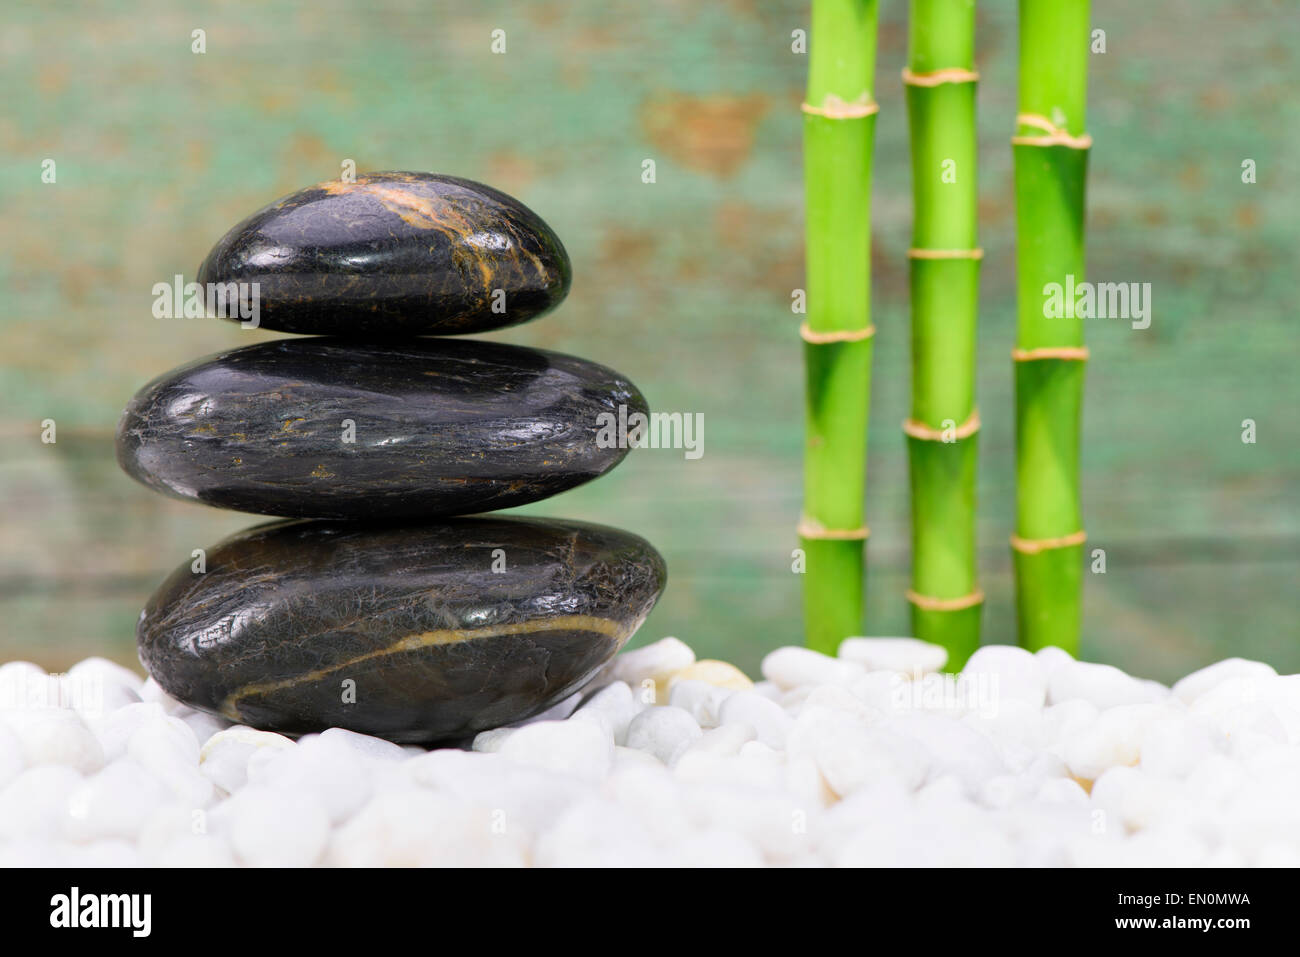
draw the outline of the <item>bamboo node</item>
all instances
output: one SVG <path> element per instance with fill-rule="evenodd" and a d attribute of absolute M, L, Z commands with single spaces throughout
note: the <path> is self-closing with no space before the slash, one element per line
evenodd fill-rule
<path fill-rule="evenodd" d="M 828 529 L 818 522 L 805 516 L 801 516 L 797 528 L 798 535 L 802 538 L 810 540 L 864 540 L 870 536 L 869 528 L 864 525 L 856 529 Z"/>
<path fill-rule="evenodd" d="M 1013 361 L 1018 362 L 1053 359 L 1081 361 L 1087 361 L 1090 357 L 1090 350 L 1086 347 L 1043 347 L 1029 350 L 1017 348 L 1012 349 L 1011 354 Z"/>
<path fill-rule="evenodd" d="M 1011 141 L 1012 145 L 1042 146 L 1040 147 L 1065 146 L 1072 149 L 1087 150 L 1092 146 L 1092 137 L 1085 133 L 1075 137 L 1064 129 L 1055 125 L 1052 121 L 1040 115 L 1023 113 L 1016 116 L 1016 126 L 1026 126 L 1044 131 L 1044 135 L 1038 136 L 1017 134 L 1012 136 Z"/>
<path fill-rule="evenodd" d="M 828 344 L 861 341 L 873 337 L 876 330 L 875 325 L 869 325 L 863 329 L 853 330 L 838 330 L 823 332 L 813 331 L 806 322 L 800 325 L 800 335 L 803 340 L 811 344 Z"/>
<path fill-rule="evenodd" d="M 869 94 L 863 93 L 861 98 L 855 101 L 846 101 L 833 94 L 829 94 L 824 98 L 821 106 L 815 106 L 806 102 L 801 104 L 801 112 L 835 120 L 865 118 L 879 112 L 879 105 L 869 98 Z"/>
<path fill-rule="evenodd" d="M 951 599 L 944 599 L 920 594 L 909 588 L 904 592 L 907 600 L 918 608 L 929 611 L 957 611 L 976 606 L 983 603 L 985 599 L 984 592 L 978 588 L 967 595 Z"/>
<path fill-rule="evenodd" d="M 981 423 L 977 409 L 972 411 L 966 421 L 951 431 L 951 435 L 945 430 L 931 428 L 925 424 L 910 418 L 903 421 L 902 428 L 906 435 L 921 440 L 946 442 L 964 439 L 974 434 L 979 430 Z"/>
<path fill-rule="evenodd" d="M 905 67 L 902 71 L 902 80 L 905 85 L 924 87 L 934 87 L 944 84 L 973 83 L 979 80 L 979 73 L 961 68 L 947 68 L 929 72 L 916 73 Z"/>
<path fill-rule="evenodd" d="M 1054 538 L 1038 539 L 1024 539 L 1014 534 L 1010 536 L 1010 542 L 1013 549 L 1024 554 L 1036 554 L 1046 550 L 1058 549 L 1083 544 L 1088 537 L 1083 529 L 1069 535 Z"/>
<path fill-rule="evenodd" d="M 984 256 L 984 250 L 978 247 L 971 249 L 929 249 L 909 248 L 907 255 L 910 259 L 933 260 L 946 260 L 959 259 L 982 260 Z"/>

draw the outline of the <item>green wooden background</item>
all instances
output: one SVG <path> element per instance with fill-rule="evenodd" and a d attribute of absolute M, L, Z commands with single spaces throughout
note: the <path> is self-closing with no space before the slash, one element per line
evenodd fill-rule
<path fill-rule="evenodd" d="M 523 198 L 559 231 L 575 260 L 574 291 L 558 313 L 495 338 L 577 353 L 627 372 L 658 410 L 704 413 L 705 456 L 693 462 L 674 450 L 638 450 L 609 477 L 525 511 L 609 522 L 646 535 L 668 558 L 671 585 L 637 642 L 675 633 L 706 655 L 731 658 L 752 671 L 767 649 L 800 641 L 800 579 L 789 571 L 800 498 L 802 370 L 790 290 L 802 286 L 801 94 L 807 59 L 791 51 L 791 31 L 808 27 L 806 2 L 655 0 L 632 4 L 562 0 L 548 2 L 206 3 L 149 0 L 133 3 L 5 3 L 0 38 L 4 104 L 0 109 L 0 394 L 0 660 L 23 656 L 55 669 L 94 652 L 133 662 L 133 623 L 144 598 L 170 569 L 255 518 L 161 500 L 116 470 L 110 440 L 119 409 L 142 382 L 192 357 L 273 337 L 212 320 L 154 320 L 151 285 L 193 272 L 210 245 L 236 220 L 285 192 L 338 175 L 346 158 L 362 169 L 428 169 L 478 178 Z M 1106 33 L 1107 52 L 1091 57 L 1090 279 L 1152 283 L 1154 323 L 1144 332 L 1112 319 L 1091 322 L 1083 490 L 1090 543 L 1107 551 L 1107 574 L 1087 576 L 1084 655 L 1166 680 L 1223 655 L 1242 654 L 1300 671 L 1300 446 L 1296 287 L 1300 157 L 1299 4 L 1095 0 L 1092 22 Z M 870 633 L 905 634 L 908 546 L 905 444 L 909 182 L 901 70 L 906 50 L 906 3 L 882 0 L 875 186 L 874 300 L 877 341 L 868 489 Z M 1015 110 L 1015 5 L 982 2 L 978 32 L 983 266 L 979 399 L 982 412 L 980 545 L 988 640 L 1013 641 L 1008 544 L 1012 503 L 1013 214 L 1009 139 Z M 57 444 L 39 442 L 44 418 L 58 421 Z M 1244 158 L 1257 162 L 1258 183 L 1240 182 Z M 1240 441 L 1244 418 L 1257 421 L 1257 444 Z M 41 162 L 56 160 L 57 183 L 41 183 Z M 490 52 L 492 30 L 505 30 L 506 54 Z M 191 52 L 193 29 L 206 30 L 206 54 Z M 656 160 L 656 183 L 641 182 L 644 159 Z"/>

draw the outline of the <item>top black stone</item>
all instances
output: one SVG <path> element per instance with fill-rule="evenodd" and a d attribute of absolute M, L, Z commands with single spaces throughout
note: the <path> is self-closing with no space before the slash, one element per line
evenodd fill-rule
<path fill-rule="evenodd" d="M 358 176 L 354 182 L 332 181 L 300 190 L 260 210 L 228 232 L 211 251 L 197 274 L 199 283 L 257 283 L 258 321 L 262 327 L 286 332 L 372 338 L 477 333 L 519 324 L 553 309 L 567 294 L 571 281 L 571 263 L 558 237 L 540 217 L 514 198 L 474 181 L 427 173 L 383 172 Z"/>

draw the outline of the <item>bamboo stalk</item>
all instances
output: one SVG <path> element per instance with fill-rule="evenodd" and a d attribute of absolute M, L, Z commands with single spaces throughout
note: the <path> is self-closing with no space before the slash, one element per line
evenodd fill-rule
<path fill-rule="evenodd" d="M 978 645 L 983 596 L 978 587 L 976 564 L 976 487 L 978 424 L 974 394 L 980 253 L 977 247 L 977 142 L 975 118 L 974 0 L 911 0 L 908 68 L 904 73 L 911 138 L 914 215 L 910 261 L 912 341 L 912 405 L 907 424 L 912 504 L 913 584 L 909 592 L 914 636 L 948 648 L 950 668 L 959 669 Z"/>
<path fill-rule="evenodd" d="M 1016 400 L 1017 522 L 1013 545 L 1020 644 L 1033 649 L 1055 644 L 1077 655 L 1081 613 L 1082 535 L 1079 478 L 1079 446 L 1085 358 L 1082 322 L 1070 312 L 1065 318 L 1048 318 L 1045 308 L 1046 284 L 1083 281 L 1085 188 L 1089 140 L 1086 135 L 1086 89 L 1089 16 L 1089 0 L 1020 0 L 1019 114 L 1013 143 L 1017 225 L 1018 331 L 1015 370 Z"/>
<path fill-rule="evenodd" d="M 808 646 L 833 654 L 842 638 L 862 633 L 865 568 L 864 488 L 872 342 L 870 336 L 870 168 L 874 129 L 873 85 L 877 15 L 877 0 L 813 0 L 808 85 L 804 113 L 807 320 L 805 325 L 806 415 L 804 514 L 799 530 L 806 561 L 804 581 L 805 637 Z"/>

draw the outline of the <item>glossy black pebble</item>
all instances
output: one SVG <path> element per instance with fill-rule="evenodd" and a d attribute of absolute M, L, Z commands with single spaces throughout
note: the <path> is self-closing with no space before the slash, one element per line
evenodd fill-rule
<path fill-rule="evenodd" d="M 663 560 L 647 542 L 632 534 L 596 525 L 535 519 L 475 519 L 412 527 L 369 527 L 318 521 L 272 523 L 234 535 L 207 553 L 205 574 L 195 574 L 187 560 L 154 594 L 141 614 L 136 633 L 141 661 L 166 692 L 193 707 L 257 727 L 296 735 L 336 726 L 405 743 L 452 740 L 531 716 L 575 692 L 624 645 L 652 608 L 666 581 Z"/>
<path fill-rule="evenodd" d="M 295 333 L 377 337 L 472 333 L 516 325 L 552 309 L 567 295 L 572 268 L 561 241 L 544 221 L 516 199 L 474 181 L 426 173 L 386 172 L 358 176 L 354 182 L 327 182 L 298 191 L 262 209 L 232 229 L 214 247 L 199 269 L 199 283 L 258 282 L 260 326 Z"/>
<path fill-rule="evenodd" d="M 601 365 L 558 353 L 472 340 L 426 339 L 384 346 L 327 338 L 275 340 L 199 360 L 148 383 L 129 403 L 118 424 L 117 457 L 127 474 L 165 495 L 236 510 L 288 517 L 355 518 L 429 517 L 480 512 L 534 502 L 587 481 L 613 468 L 626 454 L 610 425 L 621 414 L 646 411 L 644 399 L 629 381 Z"/>

